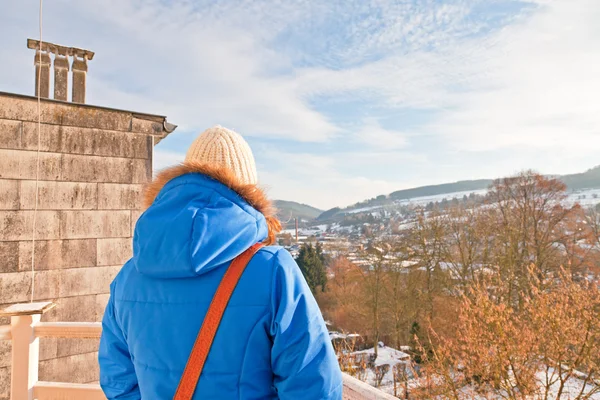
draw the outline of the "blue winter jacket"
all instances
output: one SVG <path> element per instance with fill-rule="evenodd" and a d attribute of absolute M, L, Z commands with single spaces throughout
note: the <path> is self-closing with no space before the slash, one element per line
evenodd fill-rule
<path fill-rule="evenodd" d="M 111 294 L 103 321 L 103 331 L 99 351 L 100 383 L 108 399 L 172 399 L 210 302 L 229 262 L 250 246 L 265 239 L 268 229 L 264 216 L 228 187 L 203 174 L 188 173 L 170 180 L 138 221 L 135 229 L 133 258 L 127 262 L 111 285 Z M 341 373 L 320 311 L 297 265 L 288 252 L 278 247 L 265 247 L 258 252 L 249 263 L 230 300 L 198 384 L 193 399 L 342 399 Z"/>

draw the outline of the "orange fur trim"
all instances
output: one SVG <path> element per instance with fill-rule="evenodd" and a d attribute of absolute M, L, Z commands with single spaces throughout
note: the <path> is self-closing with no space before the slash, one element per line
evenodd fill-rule
<path fill-rule="evenodd" d="M 281 224 L 275 215 L 275 209 L 272 204 L 263 191 L 256 185 L 249 185 L 240 183 L 234 173 L 229 169 L 198 162 L 191 161 L 166 169 L 159 173 L 152 183 L 147 186 L 144 193 L 144 209 L 148 208 L 154 201 L 159 193 L 168 182 L 180 176 L 191 173 L 198 173 L 211 177 L 237 193 L 254 208 L 265 216 L 266 221 L 268 228 L 268 237 L 263 243 L 267 245 L 271 245 L 276 243 L 276 236 L 282 229 Z"/>

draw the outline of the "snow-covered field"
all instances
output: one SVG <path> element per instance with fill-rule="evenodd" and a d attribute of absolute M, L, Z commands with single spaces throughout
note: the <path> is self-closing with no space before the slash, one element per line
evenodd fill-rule
<path fill-rule="evenodd" d="M 375 362 L 375 366 L 390 365 L 389 369 L 383 378 L 380 388 L 388 393 L 393 394 L 393 369 L 395 365 L 407 362 L 411 358 L 408 354 L 390 347 L 384 346 L 380 346 L 378 349 L 378 356 Z M 371 369 L 367 369 L 364 376 L 361 378 L 366 382 L 373 386 L 376 386 L 376 381 L 375 372 Z M 374 354 L 374 349 L 372 348 L 366 350 L 354 352 L 351 354 L 356 355 L 366 354 L 370 355 Z"/>
<path fill-rule="evenodd" d="M 409 199 L 396 200 L 393 204 L 400 206 L 425 206 L 430 203 L 442 202 L 445 199 L 449 201 L 453 199 L 461 199 L 472 194 L 484 196 L 488 191 L 486 188 L 481 190 L 456 192 L 437 195 L 417 197 Z M 566 202 L 570 204 L 578 203 L 585 207 L 589 206 L 593 206 L 600 203 L 600 189 L 584 189 L 582 190 L 572 191 L 568 192 Z M 347 213 L 351 214 L 377 210 L 382 208 L 382 206 L 372 206 L 352 210 Z"/>
<path fill-rule="evenodd" d="M 587 189 L 584 190 L 569 192 L 566 202 L 570 204 L 578 203 L 585 207 L 594 206 L 600 203 L 600 189 Z"/>
<path fill-rule="evenodd" d="M 378 356 L 375 362 L 375 366 L 390 365 L 390 369 L 383 378 L 382 383 L 379 389 L 393 395 L 394 394 L 393 365 L 404 363 L 409 359 L 409 355 L 403 352 L 387 346 L 380 346 L 378 349 Z M 576 398 L 582 391 L 584 380 L 577 378 L 571 378 L 566 383 L 560 398 L 567 400 Z M 554 369 L 549 369 L 547 373 L 543 372 L 538 373 L 537 378 L 541 386 L 548 378 L 550 382 L 556 381 L 550 388 L 547 399 L 557 399 L 560 383 L 556 378 Z M 480 400 L 503 399 L 507 397 L 499 394 L 490 393 L 486 395 L 477 394 L 474 387 L 470 386 L 466 386 L 461 389 L 464 399 Z M 376 384 L 375 372 L 371 369 L 367 369 L 365 375 L 361 377 L 365 382 L 375 386 Z M 409 392 L 419 387 L 424 383 L 423 378 L 409 378 L 408 385 Z M 586 384 L 582 394 L 590 394 L 594 389 L 594 385 Z M 362 354 L 374 354 L 374 348 L 352 353 L 357 355 Z M 600 400 L 600 393 L 595 393 L 586 398 L 592 400 Z M 403 387 L 402 383 L 397 383 L 398 396 L 403 393 Z M 531 400 L 542 400 L 543 394 L 539 397 L 532 397 Z M 408 367 L 407 371 L 409 376 L 413 376 Z"/>
<path fill-rule="evenodd" d="M 487 193 L 487 189 L 481 189 L 483 190 L 468 191 L 464 191 L 442 194 L 429 196 L 417 197 L 409 199 L 397 200 L 394 204 L 403 205 L 417 205 L 422 206 L 426 205 L 431 202 L 435 203 L 440 202 L 444 200 L 460 199 L 471 194 L 480 195 L 484 195 Z"/>

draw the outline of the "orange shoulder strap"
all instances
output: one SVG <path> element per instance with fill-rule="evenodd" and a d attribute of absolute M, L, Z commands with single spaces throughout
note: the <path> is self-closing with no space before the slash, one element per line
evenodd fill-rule
<path fill-rule="evenodd" d="M 233 260 L 227 270 L 214 296 L 203 322 L 174 397 L 174 400 L 191 400 L 194 393 L 200 376 L 225 310 L 233 292 L 247 265 L 253 256 L 262 246 L 262 244 L 256 244 L 250 248 Z"/>

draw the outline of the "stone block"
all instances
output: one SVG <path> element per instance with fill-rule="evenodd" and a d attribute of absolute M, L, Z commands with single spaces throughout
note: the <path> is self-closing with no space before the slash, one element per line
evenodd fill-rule
<path fill-rule="evenodd" d="M 20 120 L 37 121 L 37 100 L 34 98 L 28 98 L 6 95 L 0 95 L 0 118 L 12 120 Z"/>
<path fill-rule="evenodd" d="M 21 146 L 21 135 L 23 126 L 21 121 L 9 120 L 0 120 L 0 148 L 11 149 L 19 149 Z"/>
<path fill-rule="evenodd" d="M 60 211 L 60 231 L 63 239 L 105 238 L 130 237 L 130 220 L 131 216 L 130 211 Z"/>
<path fill-rule="evenodd" d="M 132 210 L 131 213 L 131 236 L 132 238 L 135 232 L 135 228 L 138 220 L 143 213 L 143 211 L 139 210 Z"/>
<path fill-rule="evenodd" d="M 133 179 L 133 159 L 90 156 L 80 155 L 64 154 L 61 169 L 61 180 L 76 182 L 94 182 L 117 183 L 132 183 Z"/>
<path fill-rule="evenodd" d="M 137 115 L 139 116 L 133 115 L 132 122 L 131 131 L 136 132 L 155 135 L 164 135 L 163 121 L 164 123 L 164 117 L 152 116 L 149 115 L 145 116 Z"/>
<path fill-rule="evenodd" d="M 47 181 L 43 181 L 37 183 L 38 197 L 38 210 L 84 209 L 96 209 L 98 204 L 97 191 L 97 184 L 93 183 L 82 183 Z M 20 192 L 20 209 L 35 209 L 35 201 L 36 181 L 21 181 Z"/>
<path fill-rule="evenodd" d="M 58 338 L 57 343 L 57 357 L 62 357 L 88 353 L 98 351 L 99 345 L 99 339 L 82 339 L 62 338 Z"/>
<path fill-rule="evenodd" d="M 79 296 L 95 294 L 105 294 L 110 292 L 110 284 L 121 268 L 121 266 L 113 266 L 111 267 L 99 267 L 72 269 L 60 270 L 61 276 L 61 281 L 59 297 L 64 297 Z"/>
<path fill-rule="evenodd" d="M 31 275 L 27 272 L 17 272 L 15 273 L 8 273 L 0 274 L 0 303 L 15 303 L 27 301 L 29 300 L 29 295 L 31 287 Z"/>
<path fill-rule="evenodd" d="M 34 211 L 0 211 L 0 241 L 8 241 L 31 240 L 33 232 L 33 221 Z M 39 240 L 52 239 L 58 239 L 60 236 L 60 220 L 58 211 L 38 211 L 36 221 L 35 237 Z M 126 229 L 129 231 L 129 224 Z"/>
<path fill-rule="evenodd" d="M 0 242 L 0 273 L 16 272 L 19 271 L 19 242 Z"/>
<path fill-rule="evenodd" d="M 102 321 L 103 316 L 110 297 L 110 294 L 98 294 L 100 295 L 96 295 L 96 321 L 98 322 Z"/>
<path fill-rule="evenodd" d="M 9 179 L 23 179 L 36 180 L 37 158 L 37 152 L 33 151 L 15 150 L 0 149 L 0 178 Z M 39 155 L 39 180 L 57 180 L 60 178 L 61 162 L 61 154 L 53 153 L 47 153 L 41 152 Z"/>
<path fill-rule="evenodd" d="M 39 379 L 45 381 L 58 382 L 87 383 L 98 380 L 99 370 L 97 359 L 97 352 L 80 354 L 43 361 L 39 363 Z"/>
<path fill-rule="evenodd" d="M 132 255 L 132 239 L 128 237 L 129 238 L 120 238 L 98 239 L 97 250 L 97 266 L 107 266 L 122 265 L 130 259 Z"/>
<path fill-rule="evenodd" d="M 70 268 L 91 267 L 96 265 L 96 258 L 97 248 L 96 239 L 85 239 L 81 240 L 64 240 L 42 241 L 36 241 L 36 270 L 41 270 Z M 30 269 L 31 263 L 31 241 L 19 242 L 18 250 L 19 266 L 20 270 L 26 270 Z"/>
<path fill-rule="evenodd" d="M 127 111 L 122 111 L 86 105 L 80 105 L 72 103 L 59 103 L 52 101 L 42 100 L 41 105 L 41 114 L 40 119 L 43 124 L 49 124 L 123 131 L 127 132 L 131 131 L 132 121 L 132 113 Z M 33 122 L 38 122 L 38 116 L 37 99 L 33 97 L 22 97 L 7 95 L 0 95 L 0 119 L 19 120 Z"/>
<path fill-rule="evenodd" d="M 43 314 L 42 318 L 42 322 L 61 322 L 57 308 L 56 307 L 52 309 Z M 45 300 L 54 302 L 55 304 L 58 302 L 55 297 L 50 299 L 45 299 Z"/>
<path fill-rule="evenodd" d="M 73 128 L 69 127 L 64 129 L 61 152 L 88 155 L 128 158 L 149 158 L 149 154 L 145 146 L 146 140 L 145 135 L 95 129 L 79 128 Z"/>
<path fill-rule="evenodd" d="M 57 317 L 60 321 L 71 322 L 96 322 L 96 295 L 84 295 L 82 296 L 65 297 L 57 300 L 57 305 L 55 309 L 57 312 Z"/>
<path fill-rule="evenodd" d="M 10 391 L 11 371 L 10 367 L 0 367 L 0 400 L 9 400 Z"/>
<path fill-rule="evenodd" d="M 11 365 L 12 345 L 10 340 L 0 340 L 0 368 L 6 367 Z"/>
<path fill-rule="evenodd" d="M 40 338 L 40 361 L 52 359 L 57 357 L 58 342 L 59 338 Z"/>
<path fill-rule="evenodd" d="M 31 291 L 31 271 L 19 272 L 0 274 L 0 303 L 4 303 L 8 304 L 26 302 L 30 301 Z M 59 297 L 60 289 L 60 278 L 59 271 L 36 271 L 35 274 L 34 300 L 46 300 Z"/>
<path fill-rule="evenodd" d="M 140 209 L 142 198 L 143 185 L 131 184 L 112 184 L 100 183 L 98 186 L 98 209 L 121 210 Z"/>
<path fill-rule="evenodd" d="M 152 154 L 147 145 L 147 139 L 148 135 L 117 131 L 56 125 L 41 125 L 40 147 L 42 151 L 55 152 L 73 154 L 146 159 Z M 38 142 L 38 128 L 37 123 L 29 122 L 23 122 L 23 131 L 22 148 L 29 150 L 37 150 Z"/>
<path fill-rule="evenodd" d="M 39 124 L 39 150 L 43 152 L 47 152 L 62 153 L 62 133 L 65 127 L 60 125 Z M 21 143 L 21 148 L 24 150 L 37 151 L 38 147 L 38 122 L 23 122 L 22 136 Z"/>
<path fill-rule="evenodd" d="M 58 271 L 48 270 L 50 271 L 35 271 L 34 278 L 35 283 L 34 292 L 34 300 L 38 301 L 55 299 L 59 297 L 61 282 L 61 277 Z M 31 291 L 27 290 L 27 299 L 29 299 Z M 30 277 L 30 271 L 26 274 Z M 19 300 L 20 302 L 24 300 Z"/>
<path fill-rule="evenodd" d="M 131 131 L 131 122 L 132 118 L 131 113 L 123 111 L 104 109 L 96 107 L 84 106 L 77 106 L 73 109 L 68 109 L 62 110 L 62 125 L 81 127 L 104 129 L 108 130 L 127 131 Z"/>
<path fill-rule="evenodd" d="M 132 162 L 132 183 L 139 183 L 144 184 L 152 182 L 152 159 L 143 160 L 139 159 L 133 159 Z"/>
<path fill-rule="evenodd" d="M 0 179 L 0 210 L 19 210 L 20 186 L 19 181 L 15 180 L 6 180 Z"/>

